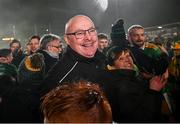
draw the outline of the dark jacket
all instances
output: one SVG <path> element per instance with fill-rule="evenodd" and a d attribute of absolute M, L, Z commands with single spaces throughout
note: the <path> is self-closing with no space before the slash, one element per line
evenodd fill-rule
<path fill-rule="evenodd" d="M 138 67 L 140 70 L 140 71 L 148 73 L 155 75 L 159 75 L 163 74 L 166 70 L 168 66 L 169 62 L 169 58 L 166 53 L 162 53 L 159 57 L 155 58 L 153 58 L 149 56 L 144 53 L 144 50 L 140 49 L 139 48 L 134 46 L 135 47 L 126 47 L 131 51 L 133 58 L 134 56 L 135 63 Z"/>
<path fill-rule="evenodd" d="M 58 58 L 54 58 L 47 53 L 46 51 L 40 50 L 36 52 L 43 54 L 44 58 L 45 68 L 45 75 L 52 67 L 59 59 Z"/>
<path fill-rule="evenodd" d="M 43 82 L 41 88 L 41 95 L 43 95 L 48 92 L 54 88 L 58 85 L 63 83 L 64 82 L 71 82 L 79 80 L 85 80 L 90 81 L 96 83 L 102 83 L 103 81 L 102 75 L 103 77 L 104 73 L 106 72 L 101 69 L 104 64 L 105 58 L 105 56 L 101 53 L 98 50 L 96 53 L 94 57 L 92 58 L 86 58 L 80 55 L 74 51 L 69 47 L 68 46 L 66 53 L 65 52 L 61 60 L 48 72 L 47 76 Z"/>
<path fill-rule="evenodd" d="M 20 62 L 21 64 L 21 62 L 25 57 L 26 55 L 20 50 L 21 51 L 16 51 L 13 53 L 13 57 L 12 64 L 14 64 L 18 69 Z"/>
<path fill-rule="evenodd" d="M 148 83 L 136 77 L 135 76 L 135 72 L 131 70 L 126 70 L 120 69 L 122 70 L 114 70 L 108 71 L 109 73 L 108 79 L 106 83 L 102 84 L 104 89 L 111 106 L 112 110 L 113 117 L 113 121 L 118 122 L 158 122 L 161 109 L 161 99 L 162 97 L 160 93 L 155 91 L 148 88 Z"/>
<path fill-rule="evenodd" d="M 36 118 L 36 113 L 34 113 L 34 103 L 32 100 L 31 94 L 28 92 L 19 87 L 13 85 L 13 81 L 14 82 L 9 76 L 5 75 L 6 76 L 0 76 L 0 123 L 17 123 L 24 122 L 22 123 L 33 122 L 39 122 Z"/>
<path fill-rule="evenodd" d="M 16 66 L 12 64 L 2 63 L 0 63 L 0 76 L 7 75 L 5 76 L 10 76 L 12 79 L 16 81 L 16 84 L 19 84 L 17 82 L 17 78 L 18 72 Z"/>

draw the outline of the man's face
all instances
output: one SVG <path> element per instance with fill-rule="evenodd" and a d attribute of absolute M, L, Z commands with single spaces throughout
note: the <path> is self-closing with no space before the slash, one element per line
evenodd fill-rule
<path fill-rule="evenodd" d="M 134 44 L 140 47 L 142 47 L 143 46 L 145 42 L 145 38 L 144 29 L 140 29 L 142 28 L 138 29 L 132 29 L 132 31 L 129 35 L 129 40 Z"/>
<path fill-rule="evenodd" d="M 62 50 L 62 46 L 59 40 L 55 40 L 51 41 L 48 45 L 47 50 L 52 53 L 58 55 Z"/>
<path fill-rule="evenodd" d="M 13 43 L 10 47 L 10 48 L 13 54 L 14 51 L 15 53 L 15 50 L 20 48 L 20 47 L 19 43 Z"/>
<path fill-rule="evenodd" d="M 109 41 L 106 39 L 99 39 L 98 42 L 98 47 L 101 51 L 102 50 L 107 47 L 108 47 Z"/>
<path fill-rule="evenodd" d="M 129 53 L 130 52 L 124 52 L 123 50 L 122 54 L 118 57 L 119 58 L 115 60 L 114 63 L 114 67 L 118 69 L 128 69 L 132 70 L 133 68 L 133 62 L 132 58 Z"/>
<path fill-rule="evenodd" d="M 92 29 L 95 28 L 93 22 L 84 17 L 76 17 L 76 19 L 75 19 L 70 23 L 67 31 L 66 34 L 71 33 L 75 33 L 75 31 L 77 35 L 82 34 L 84 33 L 83 37 L 79 38 L 75 35 L 65 35 L 65 40 L 70 47 L 76 52 L 81 55 L 85 57 L 90 58 L 94 57 L 94 56 L 96 52 L 98 47 L 98 44 L 97 31 Z"/>
<path fill-rule="evenodd" d="M 40 46 L 39 41 L 37 38 L 33 38 L 35 39 L 31 39 L 30 43 L 31 51 L 32 52 L 34 53 L 35 52 L 39 49 Z"/>

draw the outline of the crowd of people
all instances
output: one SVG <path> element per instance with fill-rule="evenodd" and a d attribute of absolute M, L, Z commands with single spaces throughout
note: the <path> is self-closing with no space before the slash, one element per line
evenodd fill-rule
<path fill-rule="evenodd" d="M 179 100 L 177 99 L 179 95 L 179 77 L 175 78 L 173 83 L 170 81 L 169 66 L 174 56 L 170 56 L 166 47 L 148 42 L 146 39 L 144 28 L 140 25 L 133 25 L 129 27 L 127 37 L 124 30 L 122 19 L 117 20 L 112 27 L 110 37 L 104 33 L 98 33 L 95 25 L 89 17 L 84 15 L 76 15 L 68 20 L 65 26 L 64 38 L 54 34 L 46 34 L 41 37 L 36 35 L 32 36 L 26 44 L 25 50 L 23 50 L 20 41 L 15 39 L 10 42 L 9 47 L 0 49 L 0 122 L 7 122 L 66 123 L 94 123 L 147 122 L 179 122 Z M 64 50 L 62 40 L 66 42 L 67 46 Z M 177 84 L 170 92 L 171 84 Z M 167 112 L 162 111 L 167 109 Z"/>

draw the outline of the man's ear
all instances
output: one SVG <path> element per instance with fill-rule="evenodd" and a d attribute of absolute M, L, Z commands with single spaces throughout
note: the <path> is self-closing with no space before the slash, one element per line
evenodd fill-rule
<path fill-rule="evenodd" d="M 131 39 L 128 33 L 127 37 L 128 41 L 131 41 Z"/>
<path fill-rule="evenodd" d="M 67 45 L 68 44 L 69 46 L 69 39 L 67 35 L 64 35 L 64 39 Z"/>

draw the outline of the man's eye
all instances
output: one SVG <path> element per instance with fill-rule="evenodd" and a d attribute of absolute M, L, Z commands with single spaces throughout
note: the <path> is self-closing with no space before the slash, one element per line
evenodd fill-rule
<path fill-rule="evenodd" d="M 77 32 L 76 35 L 83 35 L 85 33 L 83 32 Z"/>

